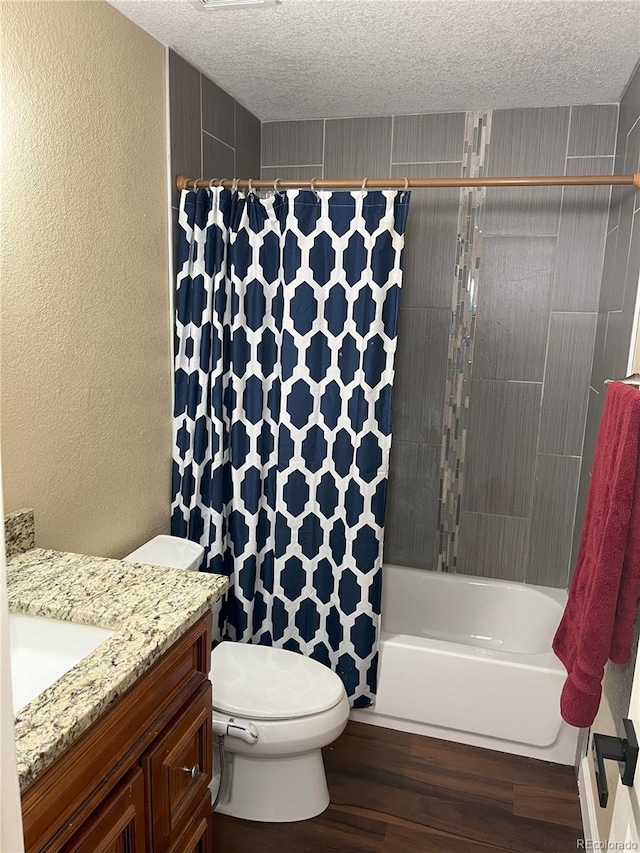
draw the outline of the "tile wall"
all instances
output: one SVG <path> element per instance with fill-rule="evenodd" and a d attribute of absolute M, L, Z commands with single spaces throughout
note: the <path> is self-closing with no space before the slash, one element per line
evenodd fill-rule
<path fill-rule="evenodd" d="M 458 571 L 559 587 L 568 586 L 575 513 L 610 193 L 610 188 L 553 188 L 487 189 L 486 197 L 469 420 L 466 484 L 461 501 L 461 523 Z M 613 169 L 617 105 L 494 111 L 486 170 L 488 174 L 610 174 Z"/>
<path fill-rule="evenodd" d="M 171 175 L 183 174 L 189 177 L 258 177 L 260 169 L 260 121 L 232 97 L 174 52 L 169 50 L 169 74 Z M 172 205 L 176 212 L 179 203 L 178 192 L 173 188 Z"/>
<path fill-rule="evenodd" d="M 473 360 L 466 431 L 464 488 L 458 496 L 459 526 L 455 571 L 567 587 L 593 351 L 599 307 L 601 276 L 609 211 L 610 188 L 488 189 L 484 203 Z M 461 193 L 456 190 L 414 191 L 407 229 L 405 269 L 394 397 L 394 432 L 386 523 L 385 560 L 428 570 L 438 565 L 437 535 L 440 489 L 446 378 Z M 411 116 L 262 123 L 262 177 L 267 178 L 430 176 L 460 175 L 464 156 L 465 112 Z M 492 111 L 491 141 L 486 154 L 487 174 L 516 174 L 611 173 L 614 165 L 618 105 Z"/>

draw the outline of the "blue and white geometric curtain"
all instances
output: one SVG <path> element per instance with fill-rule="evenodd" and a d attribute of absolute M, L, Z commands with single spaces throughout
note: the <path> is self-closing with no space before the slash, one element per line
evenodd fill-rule
<path fill-rule="evenodd" d="M 224 633 L 229 639 L 277 646 L 303 653 L 333 668 L 342 678 L 353 706 L 369 706 L 376 692 L 384 514 L 391 438 L 391 397 L 402 272 L 401 267 L 409 194 L 395 191 L 335 192 L 288 191 L 265 198 L 218 188 L 181 192 L 177 273 L 172 533 L 200 542 L 207 550 L 205 570 L 230 575 L 232 585 L 226 601 Z"/>

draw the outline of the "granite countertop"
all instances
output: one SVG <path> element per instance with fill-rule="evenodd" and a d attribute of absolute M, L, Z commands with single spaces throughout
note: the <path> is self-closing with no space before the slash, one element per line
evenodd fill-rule
<path fill-rule="evenodd" d="M 18 537 L 7 536 L 8 553 L 12 554 L 7 565 L 9 612 L 60 619 L 112 629 L 115 633 L 30 703 L 18 711 L 15 720 L 16 755 L 21 789 L 25 788 L 67 748 L 179 638 L 195 623 L 226 590 L 229 581 L 225 576 L 183 571 L 96 557 L 32 548 L 14 553 L 33 543 L 33 534 L 27 522 L 19 521 L 12 528 Z"/>

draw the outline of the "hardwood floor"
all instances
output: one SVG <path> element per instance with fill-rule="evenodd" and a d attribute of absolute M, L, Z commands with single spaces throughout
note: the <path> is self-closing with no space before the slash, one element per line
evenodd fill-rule
<path fill-rule="evenodd" d="M 287 824 L 252 823 L 214 814 L 215 853 L 429 853 L 486 853 L 493 850 L 514 853 L 566 853 L 577 850 L 577 839 L 583 837 L 580 810 L 573 768 L 351 722 L 342 736 L 323 752 L 332 802 L 326 812 L 313 820 Z"/>

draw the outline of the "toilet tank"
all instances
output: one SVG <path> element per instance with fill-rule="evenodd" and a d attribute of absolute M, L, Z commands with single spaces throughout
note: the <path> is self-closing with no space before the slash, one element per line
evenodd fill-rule
<path fill-rule="evenodd" d="M 123 561 L 149 564 L 172 568 L 197 571 L 202 563 L 205 549 L 197 543 L 177 537 L 168 535 L 158 535 L 144 544 L 140 547 L 123 558 Z"/>

